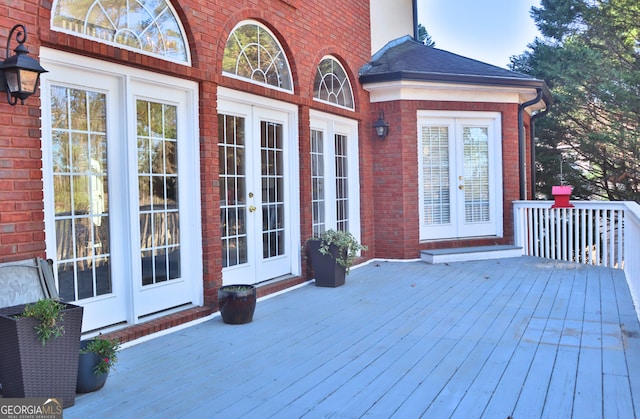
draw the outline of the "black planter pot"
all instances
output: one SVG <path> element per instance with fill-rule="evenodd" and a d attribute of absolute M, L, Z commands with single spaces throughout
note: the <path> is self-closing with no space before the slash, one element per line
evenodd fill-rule
<path fill-rule="evenodd" d="M 314 273 L 316 286 L 325 287 L 337 287 L 345 284 L 346 268 L 336 262 L 336 256 L 338 252 L 337 246 L 333 245 L 329 245 L 329 254 L 324 254 L 320 253 L 320 240 L 308 240 L 307 245 Z"/>
<path fill-rule="evenodd" d="M 109 371 L 102 373 L 94 373 L 95 367 L 100 363 L 100 357 L 96 354 L 91 352 L 87 353 L 81 353 L 79 354 L 78 373 L 76 391 L 78 393 L 87 393 L 99 390 L 104 386 L 109 375 Z M 82 351 L 92 340 L 80 341 L 80 350 Z"/>
<path fill-rule="evenodd" d="M 34 328 L 38 323 L 36 319 L 29 317 L 15 317 L 23 313 L 24 305 L 14 306 L 0 309 L 0 380 L 3 398 L 12 398 L 54 397 L 62 401 L 63 408 L 73 406 L 75 402 L 79 348 L 82 323 L 83 307 L 63 302 L 63 317 L 60 323 L 65 330 L 62 336 L 50 339 L 44 346 L 39 340 Z"/>
<path fill-rule="evenodd" d="M 218 291 L 218 302 L 221 316 L 225 324 L 241 324 L 248 323 L 252 321 L 256 305 L 256 298 L 257 294 L 255 286 L 251 285 L 229 285 L 221 287 Z"/>

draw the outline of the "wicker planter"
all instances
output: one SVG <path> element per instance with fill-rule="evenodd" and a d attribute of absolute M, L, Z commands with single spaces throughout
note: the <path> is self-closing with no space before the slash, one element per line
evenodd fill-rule
<path fill-rule="evenodd" d="M 35 329 L 38 320 L 28 317 L 15 318 L 23 312 L 24 304 L 0 309 L 0 381 L 4 398 L 14 398 L 49 397 L 61 400 L 64 408 L 74 405 L 75 401 L 80 339 L 82 324 L 83 307 L 64 303 L 65 307 L 61 323 L 64 328 L 64 335 L 50 340 L 44 345 L 38 340 Z"/>
<path fill-rule="evenodd" d="M 323 287 L 338 287 L 345 284 L 346 268 L 335 261 L 338 249 L 334 244 L 329 246 L 329 254 L 324 254 L 320 253 L 320 240 L 309 240 L 307 244 L 314 273 L 315 281 L 316 286 Z"/>
<path fill-rule="evenodd" d="M 242 324 L 251 322 L 255 311 L 257 294 L 255 286 L 251 285 L 229 285 L 221 287 L 218 291 L 218 300 L 221 317 L 226 324 Z"/>

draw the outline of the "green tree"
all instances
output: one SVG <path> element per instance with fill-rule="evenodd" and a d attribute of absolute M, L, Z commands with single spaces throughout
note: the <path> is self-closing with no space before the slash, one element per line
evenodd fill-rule
<path fill-rule="evenodd" d="M 431 47 L 435 47 L 435 42 L 432 38 L 428 33 L 426 29 L 422 24 L 418 24 L 418 40 L 424 44 L 425 45 Z"/>
<path fill-rule="evenodd" d="M 640 35 L 640 3 L 636 0 L 542 0 L 539 8 L 532 8 L 531 14 L 544 38 L 533 41 L 526 52 L 511 59 L 511 68 L 547 81 L 554 98 L 554 104 L 546 116 L 537 120 L 536 133 L 538 138 L 536 154 L 538 193 L 549 197 L 551 186 L 559 182 L 561 162 L 565 181 L 574 186 L 574 195 L 585 198 L 640 201 L 640 157 L 638 153 L 640 144 Z"/>

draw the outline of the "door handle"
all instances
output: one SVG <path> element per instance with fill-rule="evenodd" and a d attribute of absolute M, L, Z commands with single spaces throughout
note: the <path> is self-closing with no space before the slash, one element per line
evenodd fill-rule
<path fill-rule="evenodd" d="M 256 207 L 252 205 L 251 205 L 248 207 L 249 211 L 250 212 L 254 212 L 256 211 Z"/>
<path fill-rule="evenodd" d="M 460 185 L 457 187 L 461 190 L 465 189 L 464 188 L 464 185 Z"/>

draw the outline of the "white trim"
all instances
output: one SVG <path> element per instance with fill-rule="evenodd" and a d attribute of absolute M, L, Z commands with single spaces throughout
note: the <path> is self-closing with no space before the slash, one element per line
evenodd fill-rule
<path fill-rule="evenodd" d="M 522 88 L 465 84 L 442 83 L 400 80 L 395 81 L 366 84 L 362 87 L 370 93 L 370 99 L 371 103 L 405 100 L 419 100 L 469 102 L 504 103 L 520 104 L 535 98 L 537 93 L 535 88 Z M 546 105 L 542 101 L 526 109 L 530 113 L 536 110 L 543 109 Z"/>

